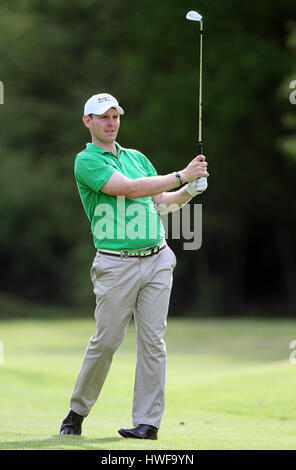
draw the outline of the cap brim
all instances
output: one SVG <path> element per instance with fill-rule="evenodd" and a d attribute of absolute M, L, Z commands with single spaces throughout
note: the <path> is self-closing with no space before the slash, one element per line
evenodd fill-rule
<path fill-rule="evenodd" d="M 118 106 L 114 106 L 122 116 L 124 113 L 124 111 L 122 107 Z"/>
<path fill-rule="evenodd" d="M 107 104 L 103 107 L 104 106 L 100 106 L 100 108 L 96 110 L 97 109 L 92 110 L 92 114 L 101 115 L 105 113 L 110 109 L 112 108 L 116 108 L 121 116 L 122 114 L 123 116 L 124 112 L 123 108 L 118 105 L 117 105 L 106 103 Z"/>

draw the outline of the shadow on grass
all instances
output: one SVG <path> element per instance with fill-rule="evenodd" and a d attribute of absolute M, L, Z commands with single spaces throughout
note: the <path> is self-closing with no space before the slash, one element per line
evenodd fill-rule
<path fill-rule="evenodd" d="M 72 450 L 70 449 L 79 450 L 108 450 L 108 444 L 115 443 L 121 441 L 123 442 L 123 439 L 119 437 L 110 437 L 94 439 L 87 439 L 82 436 L 65 436 L 55 435 L 50 438 L 37 440 L 33 439 L 31 440 L 4 442 L 0 442 L 0 450 L 28 450 L 26 449 L 35 450 Z"/>

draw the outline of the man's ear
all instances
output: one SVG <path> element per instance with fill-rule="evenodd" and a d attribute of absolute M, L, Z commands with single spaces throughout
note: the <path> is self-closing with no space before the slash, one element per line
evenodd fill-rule
<path fill-rule="evenodd" d="M 90 128 L 90 123 L 91 119 L 89 115 L 83 115 L 82 118 L 83 121 L 85 126 L 88 128 Z"/>

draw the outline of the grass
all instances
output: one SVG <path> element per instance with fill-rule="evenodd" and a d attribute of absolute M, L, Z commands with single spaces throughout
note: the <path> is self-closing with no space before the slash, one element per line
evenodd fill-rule
<path fill-rule="evenodd" d="M 95 323 L 93 319 L 47 319 L 29 319 L 5 320 L 0 321 L 0 339 L 4 346 L 4 364 L 0 364 L 0 449 L 89 449 L 93 450 L 170 449 L 229 449 L 233 450 L 258 449 L 296 449 L 296 403 L 295 399 L 296 369 L 289 361 L 291 340 L 296 339 L 296 322 L 292 320 L 219 319 L 203 320 L 169 318 L 166 339 L 168 357 L 166 410 L 157 441 L 125 440 L 117 434 L 117 428 L 131 426 L 131 412 L 136 351 L 135 330 L 133 322 L 129 326 L 126 339 L 116 354 L 110 372 L 98 401 L 84 422 L 83 436 L 59 436 L 60 424 L 69 407 L 69 401 L 81 364 L 88 339 L 93 334 Z"/>

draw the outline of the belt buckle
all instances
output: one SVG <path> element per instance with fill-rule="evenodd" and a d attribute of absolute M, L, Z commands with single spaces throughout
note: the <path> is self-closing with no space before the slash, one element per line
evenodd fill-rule
<path fill-rule="evenodd" d="M 127 249 L 125 250 L 121 250 L 121 258 L 128 258 L 128 250 Z"/>
<path fill-rule="evenodd" d="M 153 254 L 158 254 L 159 250 L 160 250 L 160 246 L 158 244 L 157 246 L 153 248 Z"/>

